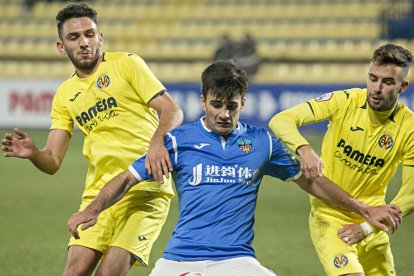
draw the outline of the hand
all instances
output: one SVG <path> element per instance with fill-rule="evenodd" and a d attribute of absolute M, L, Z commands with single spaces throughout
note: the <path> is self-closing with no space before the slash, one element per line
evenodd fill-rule
<path fill-rule="evenodd" d="M 71 233 L 71 234 L 75 239 L 79 239 L 80 238 L 79 233 L 77 229 L 80 224 L 82 224 L 81 229 L 83 231 L 92 226 L 96 224 L 98 216 L 98 214 L 91 211 L 87 209 L 84 209 L 84 210 L 77 213 L 74 213 L 69 220 L 67 224 L 68 228 Z"/>
<path fill-rule="evenodd" d="M 392 233 L 397 230 L 398 226 L 402 221 L 401 214 L 401 210 L 398 206 L 391 204 L 383 206 L 374 206 L 373 208 L 371 205 L 368 209 L 368 215 L 366 218 L 368 223 L 386 232 L 389 230 L 387 226 L 391 227 Z"/>
<path fill-rule="evenodd" d="M 163 183 L 163 176 L 169 177 L 169 172 L 171 172 L 173 167 L 170 159 L 169 154 L 164 144 L 164 136 L 154 136 L 151 140 L 149 148 L 147 154 L 145 163 L 145 167 L 148 173 L 148 174 L 152 175 L 154 180 L 160 183 Z"/>
<path fill-rule="evenodd" d="M 16 132 L 17 138 L 10 133 L 6 133 L 2 141 L 2 148 L 5 157 L 9 157 L 30 158 L 38 152 L 38 148 L 35 145 L 31 137 L 29 137 L 26 133 L 22 132 L 19 128 L 14 128 L 15 134 Z"/>
<path fill-rule="evenodd" d="M 338 230 L 338 237 L 344 242 L 350 245 L 352 245 L 361 242 L 366 237 L 364 232 L 360 224 L 348 224 Z"/>
<path fill-rule="evenodd" d="M 321 159 L 319 157 L 314 151 L 310 145 L 303 145 L 303 146 L 298 147 L 297 152 L 301 158 L 300 164 L 301 166 L 301 170 L 305 177 L 305 178 L 309 179 L 313 179 L 317 177 L 321 177 L 323 172 L 323 163 Z"/>

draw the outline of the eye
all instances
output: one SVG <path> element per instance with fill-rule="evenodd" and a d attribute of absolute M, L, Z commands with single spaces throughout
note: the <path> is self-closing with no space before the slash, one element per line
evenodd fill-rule
<path fill-rule="evenodd" d="M 227 109 L 231 111 L 236 110 L 238 106 L 238 104 L 236 103 L 231 103 L 227 104 Z"/>
<path fill-rule="evenodd" d="M 210 102 L 211 106 L 215 107 L 213 108 L 218 108 L 222 107 L 222 103 L 218 102 Z"/>

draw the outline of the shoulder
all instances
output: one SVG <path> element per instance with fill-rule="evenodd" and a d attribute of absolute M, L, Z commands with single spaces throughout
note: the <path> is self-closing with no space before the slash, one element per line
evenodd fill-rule
<path fill-rule="evenodd" d="M 414 112 L 406 106 L 403 103 L 399 102 L 399 106 L 401 119 L 401 124 L 406 124 L 404 125 L 410 126 L 409 129 L 412 129 L 414 132 L 414 130 L 411 126 L 414 124 Z"/>
<path fill-rule="evenodd" d="M 127 52 L 105 52 L 104 54 L 104 58 L 105 62 L 115 62 L 132 63 L 139 63 L 137 64 L 145 63 L 143 59 L 139 56 L 133 53 Z"/>
<path fill-rule="evenodd" d="M 243 123 L 239 123 L 240 125 L 240 131 L 246 135 L 256 138 L 258 138 L 260 137 L 268 139 L 270 136 L 269 132 L 264 128 L 260 127 L 257 127 L 249 124 Z"/>
<path fill-rule="evenodd" d="M 187 135 L 193 135 L 200 130 L 198 122 L 192 122 L 194 123 L 190 123 L 184 124 L 170 131 L 170 135 L 174 136 Z"/>

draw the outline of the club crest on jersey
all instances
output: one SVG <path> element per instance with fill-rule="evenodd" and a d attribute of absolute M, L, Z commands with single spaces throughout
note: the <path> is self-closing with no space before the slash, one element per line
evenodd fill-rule
<path fill-rule="evenodd" d="M 335 256 L 333 263 L 334 263 L 335 267 L 340 268 L 341 268 L 345 267 L 348 263 L 348 258 L 344 255 L 338 255 L 340 256 Z"/>
<path fill-rule="evenodd" d="M 379 147 L 382 149 L 388 150 L 389 149 L 393 146 L 394 142 L 392 137 L 391 134 L 387 133 L 385 133 L 379 138 L 378 143 Z"/>
<path fill-rule="evenodd" d="M 318 102 L 327 101 L 331 99 L 333 94 L 331 93 L 328 93 L 324 94 L 314 99 Z"/>
<path fill-rule="evenodd" d="M 110 80 L 109 76 L 105 74 L 106 75 L 102 75 L 98 77 L 96 81 L 96 85 L 99 89 L 103 89 L 109 86 L 110 82 Z"/>
<path fill-rule="evenodd" d="M 246 153 L 249 153 L 251 151 L 252 147 L 252 141 L 249 139 L 243 138 L 239 138 L 237 141 L 237 143 L 240 149 Z"/>

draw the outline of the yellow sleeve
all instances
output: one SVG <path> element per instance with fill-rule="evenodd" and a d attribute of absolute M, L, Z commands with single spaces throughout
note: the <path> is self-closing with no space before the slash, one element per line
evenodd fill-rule
<path fill-rule="evenodd" d="M 337 91 L 335 92 L 327 93 L 317 98 L 288 109 L 279 113 L 273 117 L 269 123 L 269 126 L 276 136 L 278 136 L 283 142 L 292 152 L 296 152 L 297 148 L 302 145 L 309 144 L 305 138 L 299 132 L 298 127 L 305 125 L 332 119 L 341 104 L 350 97 L 348 93 L 343 91 Z"/>
<path fill-rule="evenodd" d="M 395 197 L 390 203 L 396 205 L 402 209 L 402 215 L 403 217 L 408 215 L 414 211 L 414 167 L 410 166 L 404 165 L 402 169 L 402 184 L 400 189 L 398 193 Z"/>
<path fill-rule="evenodd" d="M 60 93 L 58 91 L 53 98 L 51 114 L 51 119 L 52 123 L 50 129 L 56 129 L 65 130 L 71 135 L 72 135 L 73 125 L 73 121 L 69 114 L 67 110 L 67 107 L 63 104 L 62 103 L 62 97 L 60 97 Z"/>
<path fill-rule="evenodd" d="M 130 79 L 131 85 L 141 98 L 147 103 L 158 93 L 166 90 L 166 89 L 149 68 L 145 62 L 142 58 L 134 54 L 130 54 L 126 59 L 126 71 Z"/>
<path fill-rule="evenodd" d="M 281 112 L 277 114 L 270 120 L 269 125 L 270 128 L 273 132 L 291 151 L 296 153 L 296 149 L 300 146 L 308 144 L 307 140 L 303 137 L 299 131 L 298 127 L 304 124 L 307 119 L 305 119 L 313 116 L 309 103 L 303 103 L 296 106 Z"/>

